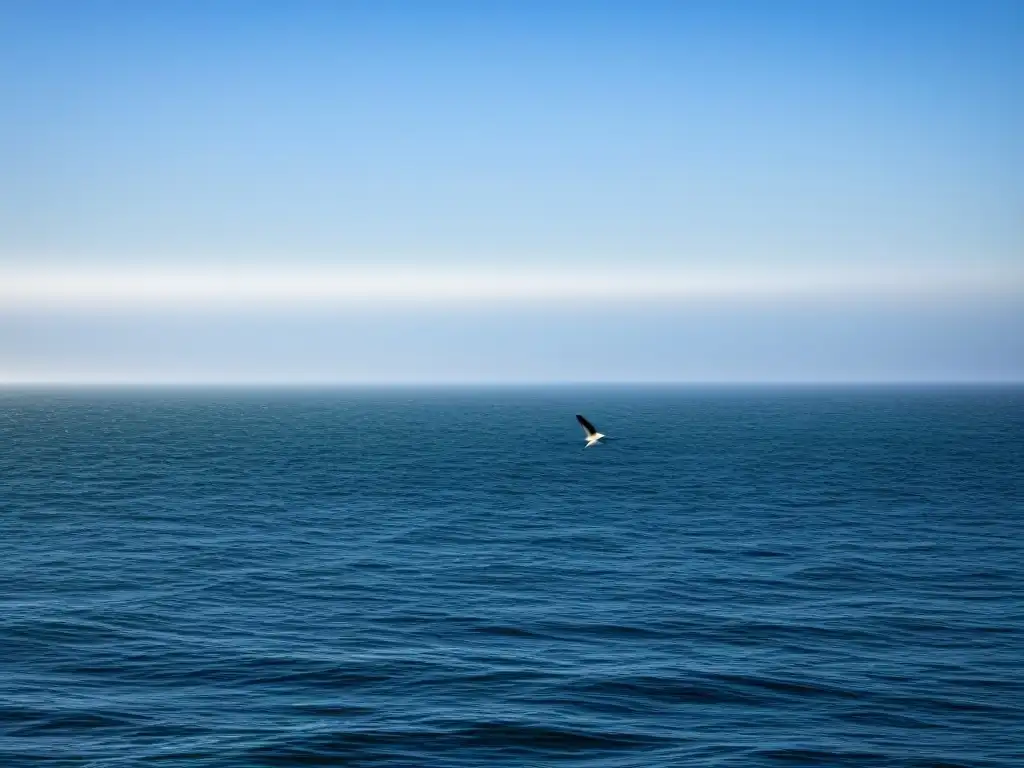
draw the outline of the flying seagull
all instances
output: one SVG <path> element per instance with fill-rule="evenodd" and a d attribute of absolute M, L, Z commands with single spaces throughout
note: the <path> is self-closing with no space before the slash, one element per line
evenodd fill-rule
<path fill-rule="evenodd" d="M 606 436 L 598 431 L 584 416 L 577 414 L 576 419 L 585 431 L 586 437 L 585 436 L 586 443 L 585 448 L 598 444 Z"/>

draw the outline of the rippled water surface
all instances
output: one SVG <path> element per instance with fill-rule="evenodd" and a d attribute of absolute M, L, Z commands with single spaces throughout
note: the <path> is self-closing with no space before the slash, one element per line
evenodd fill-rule
<path fill-rule="evenodd" d="M 545 390 L 213 391 L 5 392 L 0 399 L 0 765 L 388 766 L 1022 766 L 1024 755 L 1024 390 L 645 390 L 564 388 Z M 618 440 L 586 452 L 573 416 L 578 411 Z"/>

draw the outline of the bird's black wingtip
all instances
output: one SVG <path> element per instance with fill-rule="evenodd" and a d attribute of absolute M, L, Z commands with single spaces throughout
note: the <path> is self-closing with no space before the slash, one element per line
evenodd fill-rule
<path fill-rule="evenodd" d="M 580 425 L 589 433 L 593 433 L 597 431 L 593 424 L 580 414 L 576 414 L 576 418 Z"/>

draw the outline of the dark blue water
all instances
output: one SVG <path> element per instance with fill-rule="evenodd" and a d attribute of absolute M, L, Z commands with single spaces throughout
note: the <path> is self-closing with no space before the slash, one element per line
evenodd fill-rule
<path fill-rule="evenodd" d="M 0 765 L 361 766 L 1024 766 L 1024 389 L 506 390 L 6 392 L 0 396 Z M 574 413 L 582 412 L 618 441 L 585 451 Z"/>

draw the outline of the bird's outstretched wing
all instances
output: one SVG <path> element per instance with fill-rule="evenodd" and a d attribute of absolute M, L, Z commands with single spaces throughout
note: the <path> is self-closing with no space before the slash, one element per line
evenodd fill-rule
<path fill-rule="evenodd" d="M 579 423 L 583 428 L 588 436 L 596 433 L 597 431 L 595 427 L 584 417 L 581 415 L 577 414 L 576 418 Z"/>

